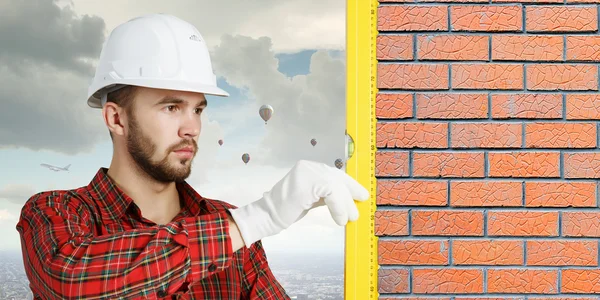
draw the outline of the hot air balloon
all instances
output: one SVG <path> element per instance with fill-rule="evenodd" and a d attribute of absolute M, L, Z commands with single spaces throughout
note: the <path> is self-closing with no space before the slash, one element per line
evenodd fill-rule
<path fill-rule="evenodd" d="M 273 108 L 269 105 L 262 105 L 259 110 L 259 114 L 261 117 L 265 122 L 266 125 L 267 123 L 267 122 L 271 117 L 273 113 Z"/>
<path fill-rule="evenodd" d="M 342 168 L 344 164 L 342 160 L 338 158 L 338 159 L 335 160 L 335 166 L 339 169 L 341 169 Z"/>
<path fill-rule="evenodd" d="M 310 141 L 313 147 L 317 144 L 317 143 L 316 139 L 312 138 L 314 139 L 310 139 L 312 140 Z"/>
<path fill-rule="evenodd" d="M 219 145 L 222 145 L 223 144 L 223 140 L 221 139 L 219 140 L 218 141 Z"/>
<path fill-rule="evenodd" d="M 247 164 L 250 158 L 250 157 L 248 153 L 244 153 L 242 156 L 242 161 L 246 164 Z"/>

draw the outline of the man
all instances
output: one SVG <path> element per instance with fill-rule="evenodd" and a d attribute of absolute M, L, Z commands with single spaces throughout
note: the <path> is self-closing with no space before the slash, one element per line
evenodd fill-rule
<path fill-rule="evenodd" d="M 364 200 L 369 198 L 369 192 L 344 172 L 317 162 L 300 161 L 269 191 L 256 201 L 239 208 L 224 201 L 202 197 L 184 180 L 189 176 L 193 159 L 197 152 L 197 140 L 201 130 L 200 115 L 207 104 L 205 94 L 229 96 L 217 86 L 207 47 L 200 33 L 190 24 L 170 15 L 152 14 L 130 20 L 114 29 L 104 45 L 93 81 L 88 90 L 88 106 L 100 108 L 114 144 L 113 158 L 109 168 L 100 168 L 89 185 L 70 190 L 47 191 L 33 195 L 23 207 L 17 227 L 21 240 L 25 268 L 35 299 L 290 299 L 272 274 L 260 240 L 265 237 L 275 235 L 302 218 L 311 208 L 326 205 L 337 224 L 342 225 L 359 217 L 353 199 Z"/>

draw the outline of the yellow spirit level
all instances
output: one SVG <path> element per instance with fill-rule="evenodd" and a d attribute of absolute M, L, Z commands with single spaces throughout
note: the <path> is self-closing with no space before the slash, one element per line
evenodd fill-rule
<path fill-rule="evenodd" d="M 377 20 L 377 8 L 379 4 L 377 0 L 347 0 L 346 11 L 346 58 L 347 62 L 346 103 L 346 130 L 347 150 L 346 172 L 358 181 L 370 191 L 371 197 L 368 201 L 357 202 L 360 217 L 358 221 L 347 223 L 345 241 L 344 300 L 355 300 L 378 299 L 378 263 L 377 240 L 375 233 L 376 187 L 375 168 L 376 136 L 376 128 L 375 99 L 378 92 L 376 82 L 377 61 L 376 56 Z"/>

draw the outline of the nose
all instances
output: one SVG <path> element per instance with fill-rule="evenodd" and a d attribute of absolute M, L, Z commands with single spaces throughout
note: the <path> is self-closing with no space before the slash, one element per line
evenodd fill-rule
<path fill-rule="evenodd" d="M 201 118 L 197 114 L 192 112 L 184 115 L 179 131 L 179 136 L 182 138 L 194 138 L 198 136 L 200 132 L 201 128 Z"/>

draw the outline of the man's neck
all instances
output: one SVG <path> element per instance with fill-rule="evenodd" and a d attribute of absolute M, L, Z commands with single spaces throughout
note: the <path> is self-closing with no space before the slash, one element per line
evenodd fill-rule
<path fill-rule="evenodd" d="M 130 197 L 139 208 L 143 217 L 158 224 L 165 224 L 171 221 L 181 210 L 179 195 L 175 182 L 167 183 L 158 182 L 142 171 L 133 167 L 111 163 L 109 168 L 107 174 L 116 185 L 126 194 Z"/>

